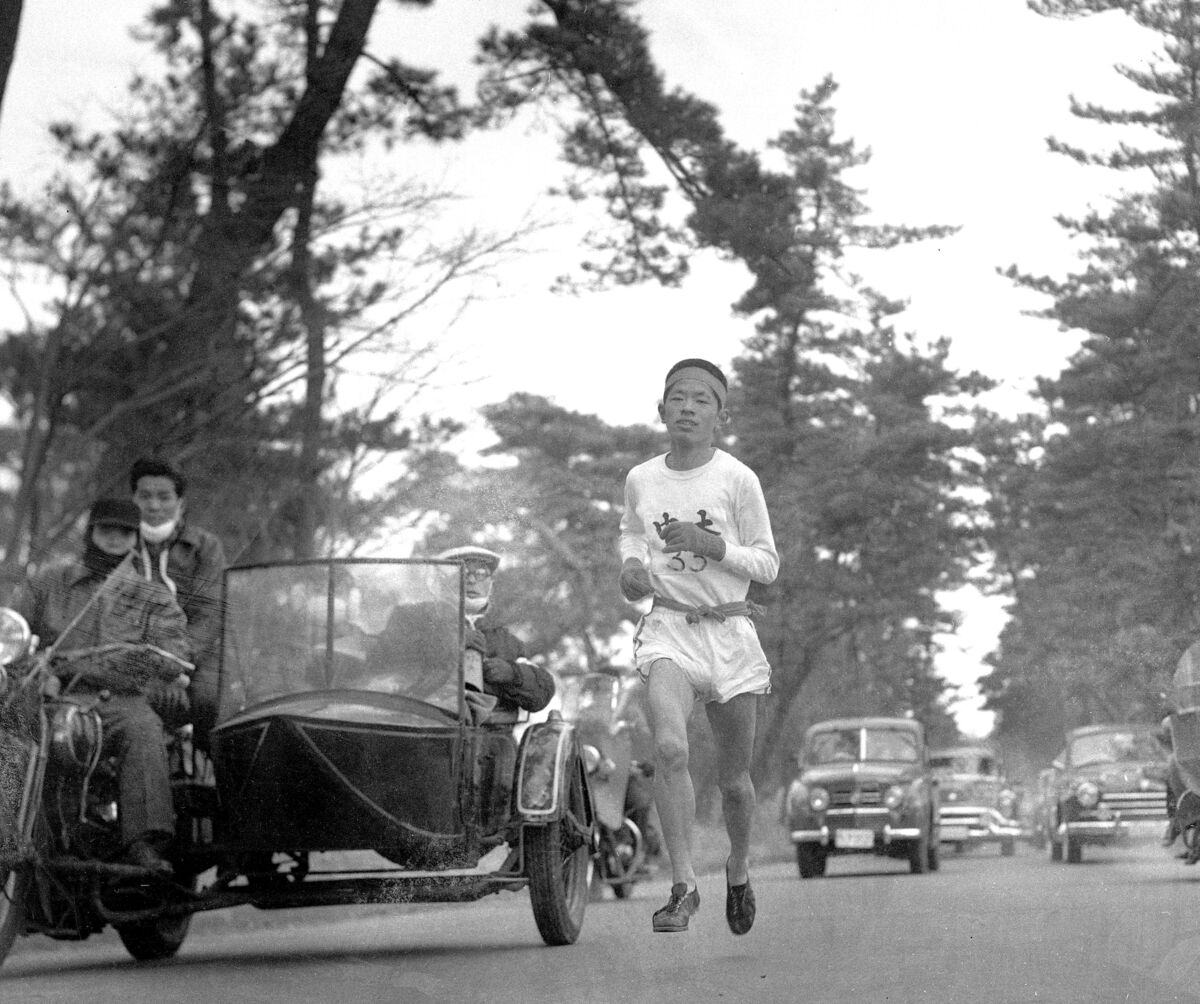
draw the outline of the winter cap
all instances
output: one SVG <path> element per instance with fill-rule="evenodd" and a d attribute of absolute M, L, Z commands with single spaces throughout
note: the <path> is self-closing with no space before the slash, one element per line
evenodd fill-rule
<path fill-rule="evenodd" d="M 674 383 L 682 379 L 695 379 L 710 388 L 717 399 L 719 409 L 723 408 L 728 390 L 727 379 L 719 367 L 709 361 L 698 358 L 689 358 L 676 363 L 667 373 L 664 390 L 664 401 Z"/>
<path fill-rule="evenodd" d="M 489 568 L 492 572 L 496 571 L 501 561 L 501 556 L 497 553 L 486 548 L 472 545 L 451 548 L 443 551 L 434 556 L 440 560 L 457 560 L 482 564 Z"/>
<path fill-rule="evenodd" d="M 89 514 L 89 526 L 113 526 L 134 531 L 139 530 L 141 515 L 138 507 L 132 500 L 116 498 L 105 498 L 94 501 Z"/>

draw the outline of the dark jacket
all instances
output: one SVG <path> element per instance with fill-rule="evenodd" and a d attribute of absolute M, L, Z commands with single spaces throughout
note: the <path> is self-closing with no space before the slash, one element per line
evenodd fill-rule
<path fill-rule="evenodd" d="M 220 540 L 209 531 L 182 522 L 172 537 L 159 545 L 142 541 L 138 546 L 148 558 L 152 576 L 163 582 L 162 552 L 167 551 L 166 574 L 175 585 L 176 598 L 185 615 L 194 651 L 198 658 L 214 655 L 221 628 L 221 589 L 226 560 Z"/>
<path fill-rule="evenodd" d="M 44 568 L 18 587 L 10 605 L 27 620 L 44 649 L 60 639 L 68 626 L 99 590 L 99 597 L 63 639 L 60 652 L 118 642 L 148 642 L 186 660 L 192 657 L 184 613 L 164 585 L 147 579 L 128 560 L 107 577 L 89 569 L 78 559 Z M 173 681 L 182 670 L 178 664 L 147 653 L 117 654 L 66 663 L 59 674 L 67 680 L 78 674 L 82 684 L 122 694 L 144 693 L 152 680 Z"/>
<path fill-rule="evenodd" d="M 175 597 L 187 620 L 187 629 L 196 665 L 190 689 L 191 712 L 198 739 L 204 740 L 216 720 L 218 700 L 219 644 L 222 620 L 221 593 L 226 560 L 221 542 L 213 533 L 182 522 L 171 537 L 159 544 L 141 541 L 138 549 L 151 577 L 165 584 L 167 578 L 174 587 Z"/>
<path fill-rule="evenodd" d="M 545 669 L 526 661 L 526 649 L 518 637 L 505 627 L 490 620 L 486 614 L 477 620 L 474 632 L 482 637 L 484 692 L 498 697 L 496 710 L 513 712 L 519 709 L 538 711 L 548 704 L 555 691 L 554 679 Z M 374 643 L 372 659 L 384 664 L 392 660 L 408 666 L 427 665 L 435 668 L 435 675 L 457 665 L 459 657 L 458 638 L 444 629 L 447 619 L 444 606 L 432 602 L 398 606 L 393 610 L 385 627 Z M 472 630 L 468 629 L 468 648 L 479 648 L 472 643 Z M 504 665 L 489 665 L 493 660 Z M 458 616 L 451 610 L 450 619 Z"/>
<path fill-rule="evenodd" d="M 554 679 L 548 671 L 527 660 L 527 651 L 522 641 L 511 631 L 494 620 L 489 613 L 485 613 L 475 622 L 475 627 L 484 637 L 486 647 L 484 653 L 484 691 L 498 697 L 497 710 L 522 709 L 533 712 L 541 711 L 549 703 L 555 692 Z M 492 660 L 499 660 L 511 667 L 512 679 L 495 683 L 495 666 L 489 671 L 488 663 Z"/>

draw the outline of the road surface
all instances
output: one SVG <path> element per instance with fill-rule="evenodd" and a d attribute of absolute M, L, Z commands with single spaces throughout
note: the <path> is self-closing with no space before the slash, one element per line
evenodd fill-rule
<path fill-rule="evenodd" d="M 249 908 L 196 917 L 190 937 L 175 960 L 145 966 L 132 962 L 112 933 L 81 943 L 56 943 L 37 936 L 23 939 L 0 973 L 0 1000 L 32 1004 L 48 1002 L 293 1002 L 511 1002 L 552 1001 L 684 1004 L 718 1001 L 998 1002 L 1200 1002 L 1200 866 L 1189 868 L 1154 845 L 1109 850 L 1087 849 L 1082 865 L 1057 864 L 1027 846 L 1008 859 L 989 849 L 944 855 L 940 872 L 916 877 L 901 863 L 872 857 L 832 858 L 826 878 L 800 881 L 791 862 L 759 866 L 754 873 L 760 916 L 751 934 L 735 939 L 724 925 L 722 876 L 703 877 L 701 911 L 686 934 L 651 934 L 650 913 L 665 900 L 666 883 L 661 877 L 638 886 L 627 902 L 606 897 L 591 904 L 577 945 L 550 949 L 540 942 L 525 893 L 496 895 L 474 904 L 427 907 L 320 908 L 267 914 Z"/>

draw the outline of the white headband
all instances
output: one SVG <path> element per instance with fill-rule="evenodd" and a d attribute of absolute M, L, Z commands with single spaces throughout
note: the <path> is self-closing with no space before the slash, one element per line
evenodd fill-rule
<path fill-rule="evenodd" d="M 718 402 L 719 407 L 724 407 L 724 400 L 727 390 L 713 373 L 701 367 L 689 366 L 674 370 L 669 376 L 664 389 L 664 400 L 674 384 L 682 379 L 690 379 L 698 381 L 709 387 L 713 392 Z"/>

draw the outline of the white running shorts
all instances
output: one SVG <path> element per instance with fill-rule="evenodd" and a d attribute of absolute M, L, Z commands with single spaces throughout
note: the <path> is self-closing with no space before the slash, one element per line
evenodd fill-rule
<path fill-rule="evenodd" d="M 721 621 L 711 617 L 703 617 L 696 623 L 687 623 L 686 613 L 656 608 L 641 619 L 635 633 L 633 643 L 635 665 L 643 680 L 647 680 L 651 665 L 658 659 L 669 659 L 680 667 L 698 699 L 705 702 L 724 703 L 733 697 L 746 693 L 766 694 L 770 692 L 770 668 L 751 618 L 744 616 L 733 616 Z"/>

